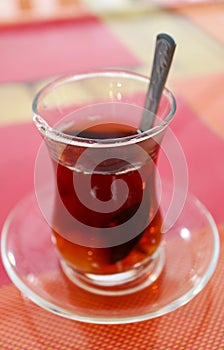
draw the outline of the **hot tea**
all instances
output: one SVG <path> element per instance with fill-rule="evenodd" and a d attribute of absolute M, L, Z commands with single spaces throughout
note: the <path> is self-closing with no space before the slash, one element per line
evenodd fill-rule
<path fill-rule="evenodd" d="M 132 148 L 123 146 L 119 150 L 121 156 L 107 154 L 109 146 L 101 149 L 102 159 L 93 169 L 89 169 L 92 157 L 80 168 L 77 164 L 80 156 L 84 154 L 87 148 L 80 146 L 66 145 L 60 155 L 58 160 L 53 160 L 57 183 L 57 194 L 55 200 L 53 240 L 62 258 L 77 271 L 94 274 L 107 274 L 123 272 L 128 270 L 137 264 L 152 256 L 157 249 L 161 241 L 161 230 L 162 220 L 156 197 L 155 184 L 155 166 L 159 145 L 151 139 L 139 142 L 139 146 L 148 156 L 143 160 L 134 155 L 135 150 L 133 147 L 133 161 L 130 162 L 130 154 L 128 158 L 126 154 L 132 152 Z M 104 140 L 117 140 L 137 134 L 137 130 L 129 125 L 114 123 L 106 123 L 90 127 L 82 131 L 71 129 L 62 130 L 65 134 L 74 135 L 87 140 Z M 114 228 L 119 229 L 119 234 L 123 237 L 129 233 L 132 238 L 122 243 L 110 245 L 106 228 Z M 99 212 L 98 201 L 107 204 L 110 200 L 112 211 Z M 94 247 L 90 242 L 88 232 L 90 228 L 95 228 L 94 241 Z M 127 192 L 121 193 L 118 180 L 122 180 L 127 185 Z M 141 212 L 138 221 L 131 220 L 141 206 Z M 77 193 L 76 186 L 83 192 L 84 203 Z M 82 244 L 76 244 L 76 237 L 81 237 Z M 68 220 L 67 211 L 75 220 Z M 65 232 L 69 232 L 71 239 L 67 239 Z M 94 158 L 94 145 L 92 153 Z M 88 201 L 92 203 L 89 208 Z M 122 203 L 118 202 L 122 197 Z M 90 184 L 89 189 L 86 184 Z M 140 231 L 139 227 L 144 227 Z"/>
<path fill-rule="evenodd" d="M 153 283 L 162 272 L 165 262 L 165 251 L 162 237 L 163 219 L 160 206 L 162 195 L 157 159 L 164 134 L 173 117 L 175 110 L 175 98 L 167 89 L 163 89 L 156 115 L 146 113 L 145 104 L 150 79 L 141 75 L 125 71 L 106 70 L 72 75 L 58 79 L 46 86 L 36 97 L 33 104 L 34 122 L 44 139 L 51 161 L 50 167 L 40 168 L 38 179 L 40 185 L 37 191 L 41 210 L 51 229 L 52 240 L 59 254 L 59 262 L 66 276 L 74 283 L 85 290 L 104 295 L 121 295 L 137 291 Z M 150 126 L 146 129 L 140 126 L 143 116 L 150 119 Z M 48 200 L 43 195 L 43 187 L 47 186 Z"/>

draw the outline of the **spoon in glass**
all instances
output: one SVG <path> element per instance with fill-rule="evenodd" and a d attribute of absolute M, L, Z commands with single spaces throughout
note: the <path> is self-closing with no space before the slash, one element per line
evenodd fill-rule
<path fill-rule="evenodd" d="M 144 109 L 139 129 L 140 133 L 141 132 L 148 130 L 153 126 L 154 119 L 157 112 L 159 103 L 161 96 L 171 65 L 176 44 L 173 38 L 169 35 L 165 33 L 157 34 L 155 53 L 154 54 L 153 64 L 149 86 L 147 91 Z"/>

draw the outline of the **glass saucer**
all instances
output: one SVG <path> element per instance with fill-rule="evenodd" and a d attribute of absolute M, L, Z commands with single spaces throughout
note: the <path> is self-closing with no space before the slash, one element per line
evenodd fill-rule
<path fill-rule="evenodd" d="M 151 285 L 137 292 L 122 296 L 104 296 L 95 294 L 82 289 L 71 282 L 62 271 L 57 254 L 51 240 L 51 232 L 40 212 L 35 195 L 31 194 L 25 198 L 16 206 L 7 219 L 3 228 L 1 246 L 3 262 L 9 276 L 18 289 L 36 304 L 49 311 L 69 319 L 92 323 L 110 324 L 129 323 L 151 319 L 163 315 L 176 309 L 187 303 L 203 289 L 215 270 L 219 254 L 219 235 L 213 219 L 205 207 L 194 197 L 188 194 L 181 214 L 175 224 L 164 235 L 165 263 L 164 268 L 158 279 Z"/>

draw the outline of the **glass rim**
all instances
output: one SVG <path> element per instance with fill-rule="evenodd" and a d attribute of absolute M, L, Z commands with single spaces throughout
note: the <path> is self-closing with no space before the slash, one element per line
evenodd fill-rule
<path fill-rule="evenodd" d="M 147 130 L 123 137 L 103 139 L 95 138 L 94 139 L 81 137 L 76 135 L 70 135 L 52 126 L 50 126 L 43 116 L 38 111 L 39 102 L 49 93 L 53 91 L 53 89 L 65 84 L 72 82 L 84 80 L 89 78 L 108 77 L 116 77 L 121 76 L 124 78 L 131 78 L 149 84 L 150 78 L 141 74 L 125 70 L 107 69 L 109 70 L 100 70 L 60 76 L 47 84 L 35 95 L 32 105 L 33 119 L 36 126 L 43 136 L 57 142 L 73 145 L 76 145 L 86 147 L 110 147 L 124 145 L 139 142 L 149 138 L 154 137 L 165 129 L 172 119 L 176 110 L 176 101 L 174 96 L 170 90 L 164 87 L 162 94 L 165 97 L 170 100 L 170 108 L 169 112 L 163 120 L 157 125 Z M 117 103 L 126 104 L 130 106 L 132 103 L 116 102 Z M 133 105 L 134 106 L 143 110 L 144 112 L 144 107 Z"/>

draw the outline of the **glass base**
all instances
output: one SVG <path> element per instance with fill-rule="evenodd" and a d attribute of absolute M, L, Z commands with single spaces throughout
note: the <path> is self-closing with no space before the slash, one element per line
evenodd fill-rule
<path fill-rule="evenodd" d="M 67 263 L 63 260 L 60 261 L 62 269 L 67 277 L 74 283 L 78 286 L 90 292 L 102 295 L 106 295 L 115 296 L 124 295 L 136 292 L 150 285 L 157 280 L 163 269 L 165 262 L 165 254 L 163 246 L 161 245 L 153 256 L 146 260 L 145 263 L 136 265 L 132 270 L 126 272 L 108 275 L 90 274 L 86 274 L 82 275 L 77 272 Z"/>

